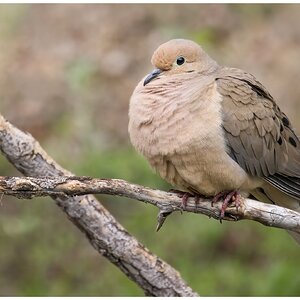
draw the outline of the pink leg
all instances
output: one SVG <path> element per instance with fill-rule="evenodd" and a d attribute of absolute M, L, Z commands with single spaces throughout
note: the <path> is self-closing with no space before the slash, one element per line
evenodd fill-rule
<path fill-rule="evenodd" d="M 203 196 L 199 194 L 195 194 L 195 195 L 189 193 L 185 193 L 182 197 L 182 208 L 186 208 L 189 196 L 190 197 L 194 197 L 195 205 L 197 207 L 201 198 L 202 196 L 203 198 Z"/>
<path fill-rule="evenodd" d="M 182 208 L 186 208 L 188 200 L 188 198 L 192 195 L 188 193 L 184 193 L 182 197 L 182 205 L 181 203 Z"/>
<path fill-rule="evenodd" d="M 235 201 L 233 200 L 237 192 L 236 191 L 232 191 L 228 193 L 223 201 L 222 205 L 221 210 L 220 218 L 223 219 L 225 215 L 225 211 L 231 201 Z"/>
<path fill-rule="evenodd" d="M 212 208 L 214 204 L 222 199 L 223 197 L 224 196 L 228 194 L 228 191 L 224 191 L 220 192 L 214 196 L 212 200 L 211 204 Z"/>
<path fill-rule="evenodd" d="M 225 215 L 225 211 L 229 205 L 230 203 L 234 203 L 237 209 L 241 205 L 240 200 L 240 195 L 238 191 L 236 190 L 232 190 L 234 191 L 223 191 L 214 196 L 213 200 L 211 205 L 215 204 L 218 201 L 223 201 L 221 209 L 220 218 L 221 221 L 223 219 Z"/>
<path fill-rule="evenodd" d="M 184 208 L 186 208 L 189 196 L 190 197 L 195 197 L 195 205 L 197 206 L 199 203 L 201 196 L 202 195 L 193 194 L 186 192 L 174 189 L 170 189 L 169 192 L 172 192 L 178 194 L 178 196 L 182 198 L 182 203 L 181 207 Z"/>
<path fill-rule="evenodd" d="M 190 197 L 194 197 L 195 205 L 197 207 L 201 199 L 202 198 L 206 198 L 206 196 L 196 193 L 191 193 L 174 189 L 170 189 L 169 192 L 171 192 L 175 193 L 180 197 L 182 198 L 182 202 L 181 207 L 185 209 L 187 205 L 189 196 Z M 222 196 L 220 192 L 217 196 L 219 195 L 219 198 L 213 201 L 217 202 L 224 194 L 224 195 L 228 193 L 229 192 L 222 192 Z"/>

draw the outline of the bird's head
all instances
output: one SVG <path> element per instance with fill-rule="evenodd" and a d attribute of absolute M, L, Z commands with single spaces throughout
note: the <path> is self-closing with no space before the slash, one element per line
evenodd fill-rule
<path fill-rule="evenodd" d="M 159 77 L 162 73 L 163 75 L 170 76 L 174 74 L 187 73 L 192 73 L 196 72 L 200 74 L 206 72 L 208 73 L 216 69 L 218 65 L 214 60 L 210 58 L 198 44 L 192 41 L 183 39 L 173 39 L 159 46 L 155 51 L 152 57 L 151 62 L 155 69 L 145 78 L 144 82 L 144 86 L 146 85 L 154 79 Z"/>

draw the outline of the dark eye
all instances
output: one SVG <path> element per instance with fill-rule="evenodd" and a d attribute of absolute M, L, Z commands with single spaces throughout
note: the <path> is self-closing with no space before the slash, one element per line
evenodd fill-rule
<path fill-rule="evenodd" d="M 176 63 L 178 65 L 180 65 L 184 64 L 185 60 L 185 58 L 181 56 L 177 58 Z"/>

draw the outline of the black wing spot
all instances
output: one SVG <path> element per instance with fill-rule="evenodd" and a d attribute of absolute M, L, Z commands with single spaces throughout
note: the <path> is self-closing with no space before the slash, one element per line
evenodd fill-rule
<path fill-rule="evenodd" d="M 282 121 L 285 126 L 289 126 L 290 124 L 289 120 L 285 117 L 284 118 L 283 116 Z"/>
<path fill-rule="evenodd" d="M 240 80 L 246 83 L 251 87 L 253 91 L 257 93 L 257 95 L 258 95 L 265 98 L 272 100 L 272 96 L 269 93 L 265 91 L 260 87 L 259 86 L 254 84 L 247 80 L 243 79 Z"/>
<path fill-rule="evenodd" d="M 276 141 L 280 144 L 278 145 L 282 145 L 282 138 L 280 136 L 279 139 Z"/>
<path fill-rule="evenodd" d="M 284 129 L 283 125 L 281 123 L 280 125 L 280 131 L 281 133 Z"/>
<path fill-rule="evenodd" d="M 296 142 L 293 137 L 289 137 L 289 140 L 290 144 L 294 146 L 294 147 L 298 147 L 297 146 Z"/>

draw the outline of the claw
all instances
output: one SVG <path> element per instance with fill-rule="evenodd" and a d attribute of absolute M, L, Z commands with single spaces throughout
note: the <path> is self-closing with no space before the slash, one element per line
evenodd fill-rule
<path fill-rule="evenodd" d="M 225 211 L 231 201 L 234 202 L 235 202 L 235 196 L 237 193 L 237 191 L 232 191 L 228 193 L 223 201 L 221 209 L 220 218 L 221 220 L 224 219 L 225 213 Z"/>
<path fill-rule="evenodd" d="M 223 198 L 223 196 L 224 196 L 229 192 L 223 191 L 221 192 L 220 192 L 214 196 L 211 203 L 211 207 L 214 207 L 212 206 Z"/>
<path fill-rule="evenodd" d="M 175 193 L 182 199 L 181 208 L 182 209 L 185 209 L 187 205 L 188 199 L 190 197 L 194 197 L 194 195 L 190 193 L 187 192 L 174 189 L 170 189 L 169 192 Z M 181 211 L 182 214 L 182 210 Z"/>
<path fill-rule="evenodd" d="M 229 192 L 227 191 L 225 191 L 221 192 L 214 196 L 213 200 L 212 201 L 212 206 L 218 201 L 223 201 L 220 214 L 220 220 L 221 224 L 225 216 L 225 211 L 229 205 L 230 203 L 234 203 L 236 207 L 237 211 L 241 204 L 240 197 L 241 197 L 238 191 L 234 190 Z"/>
<path fill-rule="evenodd" d="M 181 206 L 184 210 L 185 209 L 187 205 L 188 199 L 191 195 L 188 193 L 184 193 L 184 195 L 182 197 L 182 202 Z"/>

